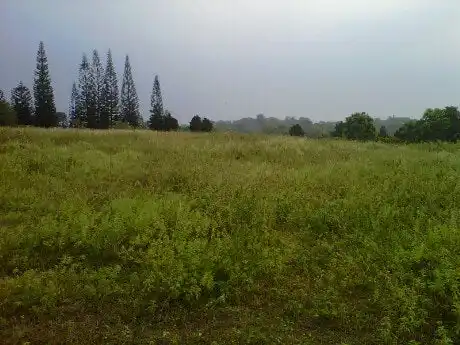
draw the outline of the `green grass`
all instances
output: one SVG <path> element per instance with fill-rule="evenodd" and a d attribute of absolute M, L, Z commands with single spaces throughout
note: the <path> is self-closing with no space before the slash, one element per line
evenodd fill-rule
<path fill-rule="evenodd" d="M 460 146 L 443 144 L 408 146 L 231 134 L 156 133 L 147 131 L 115 131 L 0 129 L 0 343 L 5 344 L 312 344 L 459 344 L 460 310 Z"/>

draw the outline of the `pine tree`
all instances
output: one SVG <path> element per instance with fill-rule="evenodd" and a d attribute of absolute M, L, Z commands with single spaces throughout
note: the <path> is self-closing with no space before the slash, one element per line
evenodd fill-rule
<path fill-rule="evenodd" d="M 74 82 L 72 86 L 71 96 L 70 100 L 69 111 L 69 126 L 72 127 L 79 127 L 79 125 L 77 115 L 78 94 L 76 83 Z"/>
<path fill-rule="evenodd" d="M 103 80 L 103 86 L 101 96 L 100 128 L 107 128 L 112 127 L 115 122 L 119 121 L 119 99 L 118 82 L 112 58 L 112 55 L 110 49 L 107 54 L 107 60 L 106 67 Z"/>
<path fill-rule="evenodd" d="M 96 77 L 94 73 L 93 66 L 87 62 L 87 101 L 86 105 L 87 105 L 86 111 L 87 123 L 87 127 L 93 129 L 98 127 L 98 123 L 99 121 L 98 116 L 97 101 L 98 97 L 97 92 L 98 92 L 97 88 Z"/>
<path fill-rule="evenodd" d="M 17 120 L 19 125 L 33 125 L 33 120 L 32 97 L 30 91 L 21 81 L 16 88 L 13 89 L 11 93 L 11 104 L 17 116 Z"/>
<path fill-rule="evenodd" d="M 130 64 L 128 54 L 126 57 L 125 64 L 122 87 L 121 94 L 121 120 L 131 126 L 136 127 L 140 124 L 139 103 L 137 94 L 133 78 Z"/>
<path fill-rule="evenodd" d="M 91 105 L 91 80 L 90 66 L 86 54 L 83 54 L 82 61 L 79 67 L 79 73 L 77 94 L 76 101 L 76 121 L 80 127 L 89 127 L 88 110 Z"/>
<path fill-rule="evenodd" d="M 35 110 L 35 115 L 36 125 L 42 127 L 49 127 L 56 126 L 58 121 L 56 115 L 56 110 L 55 106 L 53 88 L 52 88 L 48 65 L 46 54 L 43 42 L 40 42 L 37 54 L 37 64 L 35 73 L 34 86 Z"/>
<path fill-rule="evenodd" d="M 102 102 L 101 102 L 104 78 L 104 74 L 101 62 L 97 50 L 93 50 L 93 55 L 91 69 L 92 95 L 91 97 L 96 114 L 95 115 L 95 128 L 100 126 L 100 114 L 102 106 Z"/>
<path fill-rule="evenodd" d="M 158 76 L 156 75 L 154 79 L 154 82 L 151 97 L 151 107 L 150 111 L 151 115 L 149 121 L 149 128 L 155 130 L 167 130 L 166 125 L 165 117 L 162 98 L 161 89 Z"/>

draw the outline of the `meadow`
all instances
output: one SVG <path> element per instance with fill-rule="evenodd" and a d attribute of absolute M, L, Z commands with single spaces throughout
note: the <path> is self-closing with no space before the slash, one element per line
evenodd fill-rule
<path fill-rule="evenodd" d="M 215 133 L 201 134 L 119 130 L 96 131 L 0 128 L 0 344 L 407 344 L 460 344 L 460 145 L 442 144 L 395 145 L 373 142 L 363 143 L 329 139 L 315 140 L 288 137 Z"/>

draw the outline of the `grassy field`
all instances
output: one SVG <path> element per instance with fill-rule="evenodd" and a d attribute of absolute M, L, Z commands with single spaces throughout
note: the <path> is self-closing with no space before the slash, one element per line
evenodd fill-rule
<path fill-rule="evenodd" d="M 460 340 L 460 146 L 433 144 L 411 146 L 230 134 L 157 133 L 146 131 L 92 131 L 21 129 L 0 129 L 0 344 L 414 344 L 458 344 Z"/>

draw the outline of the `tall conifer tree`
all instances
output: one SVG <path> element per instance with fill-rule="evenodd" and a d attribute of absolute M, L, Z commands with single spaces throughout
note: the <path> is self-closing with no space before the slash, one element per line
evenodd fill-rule
<path fill-rule="evenodd" d="M 113 62 L 112 57 L 110 49 L 107 54 L 107 61 L 103 81 L 103 85 L 101 95 L 101 97 L 100 128 L 109 128 L 113 126 L 115 122 L 120 121 L 119 114 L 119 96 L 118 81 Z"/>
<path fill-rule="evenodd" d="M 100 127 L 100 115 L 102 107 L 102 101 L 101 103 L 102 94 L 104 73 L 101 62 L 99 56 L 98 51 L 94 49 L 93 54 L 91 68 L 91 90 L 92 96 L 91 94 L 92 105 L 95 109 L 91 111 L 95 111 L 93 128 Z"/>
<path fill-rule="evenodd" d="M 154 79 L 151 97 L 151 106 L 150 113 L 151 113 L 149 121 L 149 128 L 155 130 L 166 130 L 166 124 L 162 97 L 160 84 L 159 79 L 157 74 Z"/>
<path fill-rule="evenodd" d="M 78 121 L 77 113 L 78 97 L 78 92 L 77 87 L 75 81 L 72 86 L 71 96 L 70 100 L 69 109 L 69 126 L 72 127 L 79 127 L 80 125 Z"/>
<path fill-rule="evenodd" d="M 17 116 L 17 120 L 19 125 L 33 125 L 33 118 L 32 97 L 30 91 L 21 81 L 17 87 L 12 90 L 11 97 L 11 104 Z"/>
<path fill-rule="evenodd" d="M 89 127 L 88 123 L 90 114 L 88 114 L 88 110 L 91 105 L 91 79 L 90 66 L 86 54 L 83 54 L 82 61 L 79 67 L 78 89 L 76 101 L 76 116 L 77 122 L 80 127 Z"/>
<path fill-rule="evenodd" d="M 120 113 L 122 121 L 129 124 L 130 126 L 137 127 L 140 125 L 141 118 L 139 112 L 139 103 L 137 94 L 132 74 L 131 67 L 128 55 L 126 55 L 123 79 L 121 94 L 121 111 Z"/>
<path fill-rule="evenodd" d="M 51 82 L 47 58 L 43 42 L 40 42 L 37 54 L 37 62 L 35 74 L 34 85 L 35 113 L 35 122 L 37 126 L 44 127 L 50 127 L 57 126 L 58 120 L 56 114 L 56 109 L 54 99 L 54 94 Z"/>

